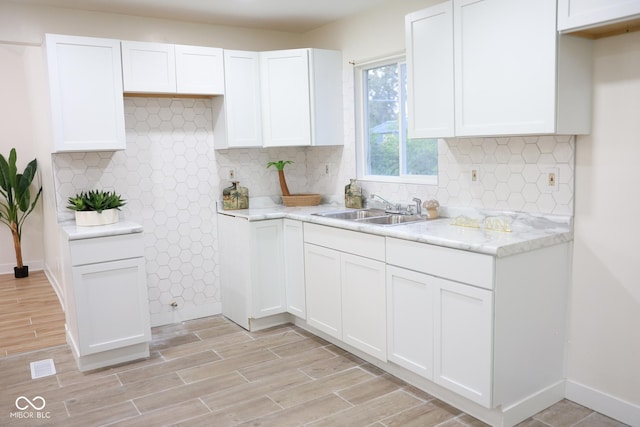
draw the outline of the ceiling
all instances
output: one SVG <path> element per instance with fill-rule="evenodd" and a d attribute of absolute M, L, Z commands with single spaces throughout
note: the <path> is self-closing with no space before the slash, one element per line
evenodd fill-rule
<path fill-rule="evenodd" d="M 340 19 L 357 14 L 376 5 L 395 0 L 12 0 L 20 3 L 105 12 L 159 18 L 173 19 L 203 23 L 303 33 Z"/>

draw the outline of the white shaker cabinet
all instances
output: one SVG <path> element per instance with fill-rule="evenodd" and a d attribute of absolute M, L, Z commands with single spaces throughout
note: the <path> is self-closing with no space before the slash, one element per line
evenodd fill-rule
<path fill-rule="evenodd" d="M 220 274 L 222 309 L 223 315 L 248 330 L 260 329 L 272 325 L 259 322 L 261 319 L 286 312 L 286 301 L 283 269 L 282 220 L 249 221 L 245 218 L 218 213 L 218 233 L 220 245 Z"/>
<path fill-rule="evenodd" d="M 305 272 L 307 296 L 307 324 L 382 361 L 386 361 L 386 284 L 384 254 L 384 237 L 312 224 L 304 223 L 305 252 Z"/>
<path fill-rule="evenodd" d="M 120 45 L 119 40 L 47 34 L 45 38 L 48 70 L 53 137 L 53 152 L 78 151 L 105 151 L 122 150 L 126 148 Z"/>
<path fill-rule="evenodd" d="M 337 339 L 342 339 L 342 305 L 340 261 L 340 252 L 320 246 L 305 243 L 304 247 L 306 292 L 307 324 Z"/>
<path fill-rule="evenodd" d="M 219 48 L 179 45 L 161 43 L 122 41 L 122 72 L 125 92 L 138 93 L 192 94 L 197 95 L 215 95 L 224 93 L 224 78 L 223 51 Z"/>
<path fill-rule="evenodd" d="M 625 28 L 625 22 L 633 20 L 636 26 L 640 17 L 640 0 L 558 0 L 558 30 L 562 32 L 568 32 L 580 30 L 596 28 L 606 26 L 607 31 L 616 30 L 611 26 L 618 24 L 622 30 Z"/>
<path fill-rule="evenodd" d="M 383 361 L 387 361 L 386 352 L 386 289 L 385 262 L 346 253 L 341 253 L 341 262 L 343 341 Z"/>
<path fill-rule="evenodd" d="M 387 335 L 389 360 L 429 380 L 433 380 L 434 311 L 435 307 L 433 277 L 425 274 L 393 266 L 387 266 L 387 308 L 388 330 Z"/>
<path fill-rule="evenodd" d="M 302 319 L 306 319 L 306 303 L 305 280 L 304 257 L 303 222 L 289 219 L 283 219 L 284 269 L 284 277 L 286 292 L 286 303 L 288 312 Z"/>
<path fill-rule="evenodd" d="M 263 143 L 264 147 L 294 146 L 342 145 L 344 137 L 343 132 L 342 90 L 342 72 L 341 53 L 337 51 L 314 49 L 291 49 L 287 50 L 260 52 L 260 63 L 263 123 Z"/>
<path fill-rule="evenodd" d="M 224 50 L 225 96 L 213 98 L 214 126 L 214 148 L 221 149 L 247 147 L 262 147 L 262 116 L 260 84 L 260 61 L 258 52 L 230 50 Z"/>
<path fill-rule="evenodd" d="M 454 70 L 453 47 L 453 7 L 451 2 L 445 2 L 432 7 L 407 15 L 405 21 L 407 56 L 408 134 L 410 138 L 425 138 L 448 137 L 455 135 L 454 120 Z"/>
<path fill-rule="evenodd" d="M 433 277 L 435 294 L 434 321 L 434 382 L 486 407 L 490 407 L 492 402 L 492 359 L 493 337 L 493 291 L 491 291 Z"/>
<path fill-rule="evenodd" d="M 406 22 L 408 67 L 408 80 L 411 86 L 408 105 L 413 109 L 414 135 L 428 137 L 480 136 L 540 134 L 584 134 L 590 132 L 591 79 L 591 41 L 569 36 L 559 36 L 556 30 L 556 0 L 453 0 L 407 16 Z M 449 43 L 449 39 L 435 40 L 429 37 L 438 30 L 449 34 L 449 6 L 452 6 L 453 43 Z M 453 56 L 453 64 L 433 64 L 432 57 L 442 61 Z M 449 127 L 453 106 L 454 132 Z M 451 68 L 454 72 L 453 92 L 450 80 Z"/>
<path fill-rule="evenodd" d="M 62 231 L 64 276 L 67 339 L 81 372 L 121 363 L 150 356 L 148 343 L 151 339 L 150 320 L 144 252 L 143 233 L 139 232 L 101 237 L 84 236 L 73 226 Z"/>
<path fill-rule="evenodd" d="M 176 93 L 175 51 L 173 44 L 126 41 L 122 41 L 122 70 L 125 92 L 142 93 Z"/>

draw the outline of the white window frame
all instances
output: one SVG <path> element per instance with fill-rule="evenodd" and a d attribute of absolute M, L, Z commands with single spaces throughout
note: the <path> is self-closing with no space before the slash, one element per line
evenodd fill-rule
<path fill-rule="evenodd" d="M 354 66 L 354 83 L 356 134 L 356 170 L 358 180 L 376 182 L 413 184 L 438 185 L 438 175 L 403 175 L 401 171 L 400 176 L 393 176 L 373 175 L 367 174 L 366 155 L 365 143 L 368 132 L 365 128 L 365 102 L 364 86 L 363 75 L 365 70 L 395 63 L 399 64 L 406 63 L 404 54 L 390 56 L 383 59 L 379 59 L 358 64 Z M 400 143 L 400 160 L 404 159 L 404 145 Z M 401 136 L 404 131 L 402 120 L 399 124 L 399 130 Z"/>

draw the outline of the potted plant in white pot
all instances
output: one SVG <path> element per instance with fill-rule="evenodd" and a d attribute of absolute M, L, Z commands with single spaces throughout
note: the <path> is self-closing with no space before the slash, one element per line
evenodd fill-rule
<path fill-rule="evenodd" d="M 119 208 L 125 205 L 126 201 L 121 198 L 121 196 L 113 191 L 96 190 L 92 190 L 87 192 L 82 192 L 68 198 L 68 203 L 67 208 L 75 211 L 76 226 L 91 226 L 112 224 L 118 222 L 119 218 Z"/>
<path fill-rule="evenodd" d="M 22 174 L 18 174 L 16 163 L 17 157 L 15 147 L 10 152 L 8 160 L 0 153 L 0 193 L 5 201 L 0 200 L 0 222 L 8 226 L 12 233 L 17 265 L 14 269 L 14 277 L 19 278 L 28 277 L 28 266 L 23 265 L 21 246 L 22 229 L 25 219 L 33 211 L 42 192 L 42 184 L 33 197 L 30 186 L 37 173 L 37 163 L 36 158 L 29 162 Z"/>

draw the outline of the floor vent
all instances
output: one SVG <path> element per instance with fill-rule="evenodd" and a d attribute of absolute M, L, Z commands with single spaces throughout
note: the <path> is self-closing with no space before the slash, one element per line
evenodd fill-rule
<path fill-rule="evenodd" d="M 32 379 L 36 379 L 48 376 L 54 375 L 56 374 L 56 370 L 53 359 L 46 359 L 44 360 L 36 361 L 30 363 L 31 375 Z"/>

